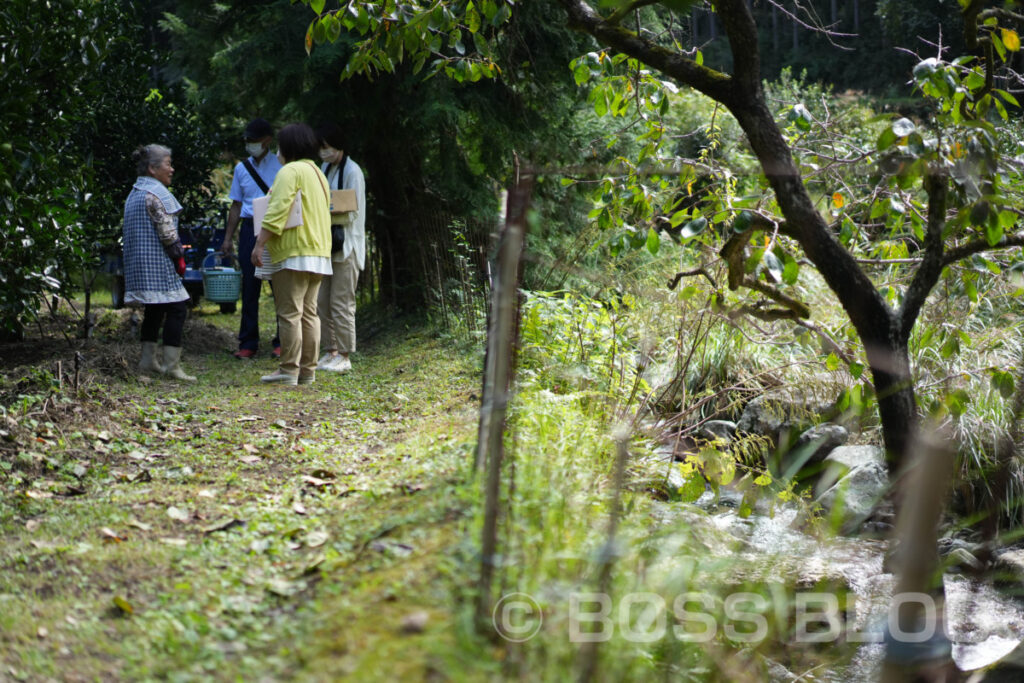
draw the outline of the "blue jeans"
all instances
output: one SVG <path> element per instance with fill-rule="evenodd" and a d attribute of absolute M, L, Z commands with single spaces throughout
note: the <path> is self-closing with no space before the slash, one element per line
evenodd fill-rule
<path fill-rule="evenodd" d="M 239 260 L 242 273 L 241 299 L 242 303 L 240 327 L 238 337 L 239 349 L 258 350 L 260 336 L 259 331 L 259 300 L 263 281 L 255 277 L 255 269 L 251 261 L 251 254 L 256 242 L 252 218 L 242 218 L 239 225 Z M 275 347 L 280 346 L 279 332 L 275 326 L 275 336 L 272 342 Z"/>

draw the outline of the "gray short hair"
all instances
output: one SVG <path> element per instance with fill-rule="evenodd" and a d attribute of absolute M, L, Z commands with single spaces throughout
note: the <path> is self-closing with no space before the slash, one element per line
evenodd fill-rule
<path fill-rule="evenodd" d="M 133 154 L 133 159 L 136 163 L 137 167 L 137 175 L 149 175 L 149 168 L 160 164 L 164 158 L 171 156 L 171 149 L 162 145 L 156 144 L 150 144 L 137 147 Z"/>

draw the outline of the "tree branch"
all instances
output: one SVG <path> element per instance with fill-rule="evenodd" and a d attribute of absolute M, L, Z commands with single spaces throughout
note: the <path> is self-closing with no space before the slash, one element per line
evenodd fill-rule
<path fill-rule="evenodd" d="M 795 324 L 808 330 L 817 335 L 825 346 L 848 366 L 854 362 L 854 358 L 841 347 L 830 334 L 820 327 L 806 320 L 796 319 Z"/>
<path fill-rule="evenodd" d="M 789 309 L 762 309 L 749 305 L 744 305 L 729 312 L 728 316 L 733 319 L 741 315 L 745 315 L 769 322 L 780 320 L 797 320 L 799 317 L 797 313 Z"/>
<path fill-rule="evenodd" d="M 776 288 L 749 276 L 743 279 L 743 285 L 747 288 L 761 293 L 778 303 L 786 307 L 797 318 L 810 318 L 811 314 L 810 309 L 808 305 L 785 294 Z"/>
<path fill-rule="evenodd" d="M 943 267 L 953 264 L 970 256 L 987 251 L 999 250 L 1009 248 L 1024 246 L 1024 234 L 1006 236 L 993 246 L 986 240 L 980 239 L 969 242 L 947 251 L 942 262 Z"/>
<path fill-rule="evenodd" d="M 1000 8 L 991 8 L 983 11 L 978 14 L 979 21 L 984 22 L 984 20 L 990 17 L 994 17 L 1003 19 L 1014 22 L 1024 23 L 1024 15 Z"/>
<path fill-rule="evenodd" d="M 606 21 L 584 0 L 558 0 L 567 13 L 570 27 L 588 33 L 604 44 L 613 49 L 635 58 L 686 85 L 693 88 L 718 101 L 727 102 L 732 98 L 732 79 L 727 75 L 704 66 L 673 51 L 654 45 L 630 31 Z"/>
<path fill-rule="evenodd" d="M 938 280 L 943 267 L 944 242 L 942 233 L 946 223 L 946 213 L 948 190 L 948 173 L 941 169 L 934 167 L 924 176 L 924 186 L 928 196 L 928 210 L 926 231 L 923 248 L 924 255 L 905 294 L 904 301 L 899 313 L 901 330 L 904 338 L 908 338 L 925 301 Z"/>
<path fill-rule="evenodd" d="M 717 289 L 718 285 L 714 279 L 704 267 L 700 267 L 689 271 L 678 272 L 673 278 L 668 281 L 667 285 L 670 290 L 675 290 L 679 283 L 683 277 L 689 277 L 698 275 L 702 275 L 709 280 L 713 288 Z"/>
<path fill-rule="evenodd" d="M 646 6 L 658 4 L 661 0 L 633 0 L 633 2 L 629 2 L 622 5 L 605 19 L 606 23 L 617 25 L 627 16 L 634 11 Z"/>

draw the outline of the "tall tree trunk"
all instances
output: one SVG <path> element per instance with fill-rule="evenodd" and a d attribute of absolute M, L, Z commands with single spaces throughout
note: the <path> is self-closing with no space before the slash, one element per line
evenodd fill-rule
<path fill-rule="evenodd" d="M 780 48 L 780 33 L 779 10 L 775 5 L 772 5 L 771 11 L 772 23 L 772 38 L 773 52 L 777 54 Z"/>
<path fill-rule="evenodd" d="M 893 472 L 904 464 L 914 436 L 917 432 L 918 416 L 907 341 L 894 334 L 873 341 L 871 333 L 859 332 L 866 349 L 878 406 L 879 416 L 882 426 L 883 438 L 890 462 L 893 466 Z"/>
<path fill-rule="evenodd" d="M 428 214 L 437 202 L 423 191 L 420 159 L 425 153 L 414 136 L 401 134 L 402 125 L 399 119 L 390 117 L 382 117 L 372 122 L 373 132 L 370 137 L 378 143 L 367 147 L 366 167 L 374 169 L 367 179 L 367 192 L 374 197 L 376 212 L 368 222 L 368 228 L 374 231 L 382 257 L 380 280 L 382 302 L 406 311 L 418 310 L 425 301 L 426 280 L 422 265 L 420 235 L 418 228 L 420 217 Z M 397 118 L 403 109 L 396 93 L 391 106 L 385 109 L 395 112 Z"/>

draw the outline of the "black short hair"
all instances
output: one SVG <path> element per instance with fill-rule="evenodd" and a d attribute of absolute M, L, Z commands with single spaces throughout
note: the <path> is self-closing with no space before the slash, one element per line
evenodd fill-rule
<path fill-rule="evenodd" d="M 279 150 L 286 163 L 304 159 L 309 159 L 318 162 L 320 145 L 317 136 L 311 127 L 304 123 L 293 123 L 285 126 L 279 131 L 277 138 Z"/>
<path fill-rule="evenodd" d="M 324 122 L 317 126 L 316 134 L 322 147 L 325 144 L 337 150 L 345 150 L 345 138 L 344 131 L 338 124 L 331 122 Z"/>

